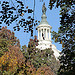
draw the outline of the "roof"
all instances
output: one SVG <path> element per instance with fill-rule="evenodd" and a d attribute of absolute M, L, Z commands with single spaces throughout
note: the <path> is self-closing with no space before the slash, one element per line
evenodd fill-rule
<path fill-rule="evenodd" d="M 43 19 L 41 21 L 40 24 L 48 24 L 47 20 L 45 19 L 47 18 L 45 14 L 43 14 L 41 18 Z"/>
<path fill-rule="evenodd" d="M 47 18 L 45 14 L 43 12 L 42 18 L 41 16 L 42 19 L 40 23 L 37 27 L 37 28 L 42 27 L 47 27 L 51 28 L 51 27 L 48 23 L 46 19 Z"/>

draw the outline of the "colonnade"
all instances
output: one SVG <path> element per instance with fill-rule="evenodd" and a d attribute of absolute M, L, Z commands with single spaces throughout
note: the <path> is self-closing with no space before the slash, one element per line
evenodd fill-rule
<path fill-rule="evenodd" d="M 38 28 L 38 40 L 47 40 L 51 40 L 51 37 L 50 28 Z M 43 37 L 42 35 L 43 33 Z M 44 35 L 44 39 L 43 38 Z"/>

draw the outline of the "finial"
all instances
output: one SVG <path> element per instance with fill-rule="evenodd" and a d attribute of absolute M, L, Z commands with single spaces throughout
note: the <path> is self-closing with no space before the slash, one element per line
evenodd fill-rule
<path fill-rule="evenodd" d="M 45 1 L 42 7 L 42 13 L 45 14 L 47 9 L 46 9 L 45 5 Z"/>

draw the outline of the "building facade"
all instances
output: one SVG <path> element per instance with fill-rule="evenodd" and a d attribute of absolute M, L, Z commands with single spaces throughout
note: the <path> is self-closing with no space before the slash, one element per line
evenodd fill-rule
<path fill-rule="evenodd" d="M 38 37 L 39 43 L 38 41 L 38 46 L 35 47 L 41 50 L 43 50 L 47 48 L 51 48 L 54 52 L 54 54 L 57 60 L 58 58 L 60 54 L 59 55 L 60 51 L 58 50 L 57 50 L 56 46 L 52 44 L 51 37 L 51 28 L 52 28 L 48 23 L 46 19 L 47 18 L 46 15 L 46 9 L 45 4 L 43 4 L 42 11 L 43 13 L 41 19 L 42 17 L 41 23 L 40 21 L 40 25 L 37 26 L 38 33 Z"/>

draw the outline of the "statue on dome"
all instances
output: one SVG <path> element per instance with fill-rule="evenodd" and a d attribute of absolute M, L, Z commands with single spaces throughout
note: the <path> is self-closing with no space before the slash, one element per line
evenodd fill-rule
<path fill-rule="evenodd" d="M 45 14 L 47 9 L 46 9 L 45 5 L 45 1 L 42 7 L 42 11 L 44 15 Z"/>

